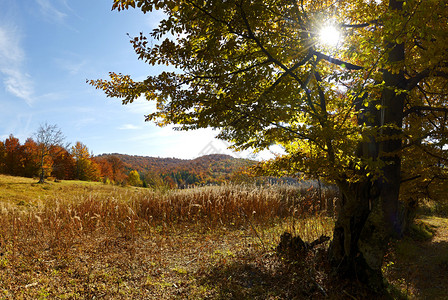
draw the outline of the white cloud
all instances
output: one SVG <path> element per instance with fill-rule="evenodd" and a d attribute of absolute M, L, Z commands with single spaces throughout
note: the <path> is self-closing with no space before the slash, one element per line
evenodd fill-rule
<path fill-rule="evenodd" d="M 2 69 L 2 72 L 6 75 L 6 79 L 4 81 L 6 90 L 17 97 L 24 99 L 27 103 L 31 105 L 32 103 L 33 88 L 32 87 L 33 83 L 30 76 L 18 69 Z"/>
<path fill-rule="evenodd" d="M 25 100 L 30 106 L 32 102 L 33 88 L 33 82 L 29 75 L 23 70 L 23 63 L 25 59 L 25 53 L 20 45 L 20 32 L 15 28 L 10 26 L 0 25 L 0 75 L 2 78 L 6 90 L 17 97 Z"/>
<path fill-rule="evenodd" d="M 0 28 L 0 55 L 2 59 L 14 64 L 20 63 L 24 58 L 24 52 L 19 45 L 18 30 L 13 28 L 7 28 L 5 25 Z"/>
<path fill-rule="evenodd" d="M 62 69 L 65 71 L 69 72 L 70 75 L 75 75 L 79 74 L 80 71 L 84 70 L 87 64 L 86 60 L 75 61 L 68 59 L 55 59 L 56 64 Z"/>
<path fill-rule="evenodd" d="M 59 23 L 63 23 L 67 16 L 68 15 L 63 12 L 59 10 L 52 4 L 50 0 L 36 0 L 37 4 L 39 5 L 41 14 L 48 20 L 50 21 Z"/>
<path fill-rule="evenodd" d="M 136 130 L 141 129 L 141 127 L 131 124 L 125 124 L 117 128 L 120 130 Z"/>

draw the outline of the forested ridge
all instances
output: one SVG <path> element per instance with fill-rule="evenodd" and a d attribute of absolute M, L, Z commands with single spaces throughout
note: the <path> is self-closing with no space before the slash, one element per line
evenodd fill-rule
<path fill-rule="evenodd" d="M 219 184 L 234 179 L 237 175 L 242 173 L 249 167 L 255 164 L 256 162 L 248 159 L 236 158 L 229 155 L 221 154 L 212 154 L 206 155 L 192 159 L 166 158 L 131 155 L 114 153 L 112 154 L 103 154 L 96 157 L 99 159 L 109 159 L 112 157 L 117 157 L 122 161 L 125 169 L 129 171 L 136 170 L 147 183 L 162 179 L 166 183 L 172 186 L 179 185 L 177 186 L 208 184 Z"/>
<path fill-rule="evenodd" d="M 179 169 L 194 169 L 197 171 L 207 171 L 211 170 L 218 172 L 231 173 L 236 168 L 254 164 L 253 160 L 236 158 L 225 154 L 211 154 L 202 156 L 192 159 L 182 159 L 178 158 L 142 156 L 113 153 L 111 154 L 103 154 L 96 156 L 100 158 L 106 158 L 112 156 L 117 156 L 125 164 L 125 168 L 130 168 L 142 172 L 149 170 L 162 173 L 167 171 L 171 171 Z"/>

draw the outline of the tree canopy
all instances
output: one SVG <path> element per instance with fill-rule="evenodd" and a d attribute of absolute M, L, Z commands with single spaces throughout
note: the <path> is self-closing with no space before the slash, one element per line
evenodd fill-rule
<path fill-rule="evenodd" d="M 175 71 L 166 71 L 141 81 L 134 81 L 129 74 L 110 73 L 110 80 L 91 80 L 91 84 L 104 91 L 108 97 L 120 97 L 125 105 L 142 96 L 156 103 L 157 110 L 148 113 L 145 119 L 161 125 L 174 124 L 182 130 L 210 127 L 221 129 L 218 137 L 230 141 L 236 149 L 263 149 L 275 144 L 283 145 L 286 154 L 265 164 L 272 173 L 299 173 L 324 178 L 337 183 L 345 199 L 335 229 L 332 252 L 338 266 L 345 265 L 347 272 L 365 269 L 364 278 L 373 285 L 378 285 L 383 251 L 379 245 L 384 237 L 403 232 L 398 204 L 399 197 L 405 201 L 446 193 L 447 163 L 447 128 L 448 105 L 446 100 L 448 77 L 448 2 L 441 0 L 380 1 L 368 0 L 349 1 L 299 0 L 237 0 L 217 1 L 195 0 L 166 1 L 144 0 L 114 0 L 113 9 L 120 10 L 137 7 L 146 13 L 160 8 L 166 16 L 155 30 L 130 39 L 139 59 L 151 65 L 162 64 L 174 66 Z M 318 38 L 321 28 L 333 24 L 341 33 L 343 39 L 335 46 L 328 46 Z"/>
<path fill-rule="evenodd" d="M 445 157 L 443 146 L 446 142 L 445 127 L 447 108 L 444 100 L 447 71 L 446 3 L 442 1 L 414 1 L 400 2 L 405 12 L 389 9 L 387 1 L 231 1 L 115 1 L 113 7 L 119 10 L 137 6 L 145 13 L 162 8 L 167 17 L 147 37 L 143 34 L 130 40 L 140 59 L 152 65 L 165 64 L 175 66 L 177 71 L 165 72 L 136 83 L 129 75 L 111 73 L 109 81 L 98 80 L 91 83 L 104 90 L 108 96 L 122 98 L 125 105 L 144 95 L 148 100 L 157 100 L 157 111 L 149 113 L 146 118 L 160 125 L 174 124 L 182 130 L 210 127 L 222 129 L 218 137 L 231 141 L 237 149 L 253 148 L 259 150 L 274 144 L 282 144 L 288 153 L 288 169 L 333 178 L 367 166 L 370 172 L 377 171 L 379 162 L 355 156 L 356 148 L 362 140 L 379 133 L 380 127 L 371 127 L 372 112 L 366 110 L 371 104 L 380 112 L 382 105 L 378 98 L 384 87 L 382 76 L 384 70 L 404 73 L 405 85 L 395 92 L 408 94 L 404 103 L 402 137 L 408 147 L 407 153 L 414 152 L 411 147 L 438 159 Z M 343 34 L 341 46 L 329 49 L 318 39 L 320 28 L 329 23 L 335 24 Z M 395 63 L 388 61 L 391 48 L 383 45 L 393 42 L 405 46 L 406 59 Z M 358 122 L 361 113 L 366 122 Z"/>

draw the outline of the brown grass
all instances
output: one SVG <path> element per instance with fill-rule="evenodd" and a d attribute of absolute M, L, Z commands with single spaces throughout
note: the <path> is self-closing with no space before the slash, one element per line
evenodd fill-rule
<path fill-rule="evenodd" d="M 36 185 L 34 180 L 0 175 L 0 190 L 8 192 L 9 198 L 2 198 L 0 204 L 0 299 L 99 299 L 202 299 L 206 298 L 221 299 L 286 299 L 295 294 L 323 295 L 316 280 L 321 275 L 313 268 L 306 269 L 315 273 L 306 275 L 305 285 L 299 286 L 290 280 L 298 269 L 289 265 L 275 254 L 274 248 L 281 233 L 285 230 L 299 232 L 305 240 L 312 240 L 323 234 L 330 234 L 333 221 L 322 213 L 322 205 L 315 201 L 316 191 L 287 186 L 278 187 L 228 186 L 161 192 L 138 188 L 125 188 L 91 183 L 67 182 Z"/>

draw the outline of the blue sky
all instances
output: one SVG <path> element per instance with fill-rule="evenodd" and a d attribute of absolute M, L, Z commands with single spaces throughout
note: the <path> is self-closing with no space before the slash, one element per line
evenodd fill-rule
<path fill-rule="evenodd" d="M 206 130 L 183 132 L 176 132 L 169 128 L 160 128 L 151 123 L 144 122 L 144 117 L 153 107 L 150 102 L 142 100 L 126 106 L 121 105 L 121 100 L 106 98 L 103 93 L 86 84 L 86 79 L 107 78 L 109 70 L 131 75 L 136 79 L 142 79 L 151 74 L 157 74 L 162 69 L 147 65 L 137 59 L 127 35 L 136 36 L 142 31 L 148 33 L 156 26 L 161 17 L 160 13 L 144 14 L 137 10 L 132 10 L 121 12 L 111 11 L 112 0 L 0 0 L 0 139 L 4 140 L 11 134 L 20 139 L 22 143 L 36 131 L 41 123 L 57 124 L 66 137 L 66 141 L 73 144 L 77 141 L 84 143 L 95 155 L 105 153 L 121 153 L 135 155 L 187 158 L 194 158 L 203 154 L 218 153 L 231 154 L 223 142 L 215 139 L 216 131 Z M 248 153 L 232 155 L 246 157 Z"/>

